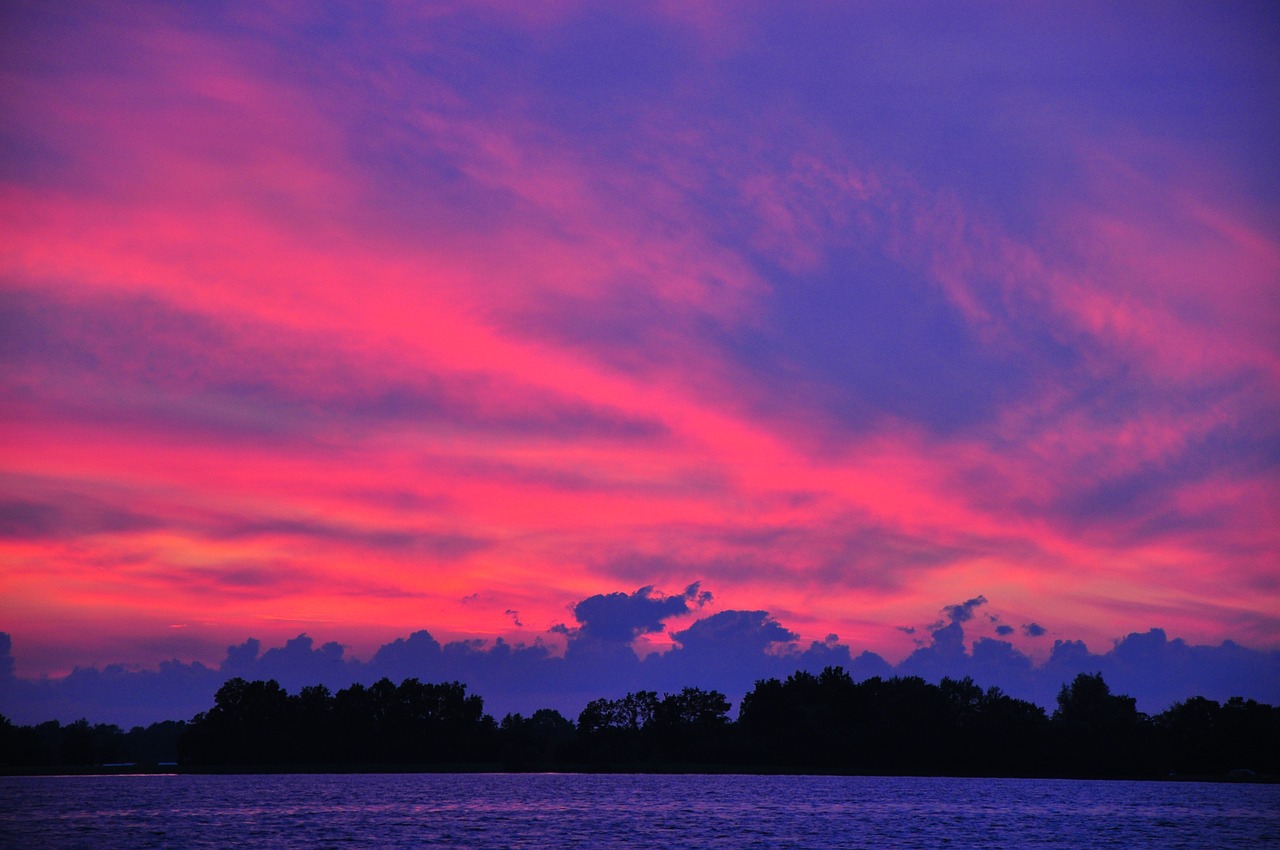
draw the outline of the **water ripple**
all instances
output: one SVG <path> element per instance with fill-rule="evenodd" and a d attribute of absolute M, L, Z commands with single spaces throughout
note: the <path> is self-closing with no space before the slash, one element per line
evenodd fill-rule
<path fill-rule="evenodd" d="M 42 848 L 314 848 L 546 848 L 818 848 L 1145 848 L 1280 848 L 1280 786 L 1224 784 L 860 777 L 396 774 L 374 775 L 0 777 L 0 846 Z"/>

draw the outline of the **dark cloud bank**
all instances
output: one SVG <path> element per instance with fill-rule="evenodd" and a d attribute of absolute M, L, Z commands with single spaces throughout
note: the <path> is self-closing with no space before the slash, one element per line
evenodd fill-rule
<path fill-rule="evenodd" d="M 987 600 L 981 596 L 944 608 L 918 649 L 896 666 L 871 652 L 854 653 L 834 635 L 806 646 L 766 611 L 727 610 L 696 620 L 689 628 L 671 634 L 677 645 L 672 651 L 639 659 L 630 646 L 637 636 L 665 631 L 665 620 L 695 610 L 711 600 L 695 583 L 678 595 L 666 596 L 647 586 L 632 593 L 599 594 L 580 601 L 572 608 L 578 625 L 554 627 L 568 642 L 562 658 L 542 643 L 460 641 L 441 644 L 425 629 L 384 645 L 367 661 L 350 658 L 339 643 L 317 644 L 305 634 L 265 651 L 256 638 L 231 647 L 217 667 L 171 660 L 150 671 L 116 666 L 78 668 L 64 678 L 31 680 L 15 676 L 12 638 L 0 631 L 0 712 L 21 725 L 53 719 L 69 722 L 81 717 L 128 726 L 166 719 L 187 719 L 212 705 L 214 692 L 227 678 L 275 679 L 290 691 L 319 682 L 335 689 L 380 678 L 460 681 L 485 698 L 486 711 L 497 716 L 549 707 L 575 717 L 588 700 L 644 689 L 672 693 L 687 685 L 718 689 L 737 701 L 759 678 L 784 677 L 798 669 L 816 672 L 829 665 L 842 665 L 857 681 L 874 676 L 915 675 L 930 681 L 970 676 L 982 687 L 997 685 L 1009 694 L 1052 707 L 1059 687 L 1082 672 L 1101 672 L 1114 691 L 1136 697 L 1139 709 L 1153 713 L 1194 695 L 1220 700 L 1237 695 L 1280 704 L 1280 652 L 1249 649 L 1228 640 L 1217 646 L 1190 645 L 1156 628 L 1124 637 L 1105 653 L 1091 653 L 1081 641 L 1055 640 L 1048 661 L 1038 666 L 1006 640 L 981 637 L 966 647 L 964 626 Z M 1020 626 L 1025 636 L 1040 637 L 1046 629 L 1034 622 Z"/>

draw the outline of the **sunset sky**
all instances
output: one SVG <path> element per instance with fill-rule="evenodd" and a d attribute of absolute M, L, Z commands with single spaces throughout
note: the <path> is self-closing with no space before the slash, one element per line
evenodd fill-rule
<path fill-rule="evenodd" d="M 1271 3 L 555 3 L 6 3 L 0 16 L 0 619 L 20 678 L 64 677 L 76 667 L 218 662 L 247 637 L 275 647 L 302 633 L 366 661 L 383 645 L 427 628 L 436 640 L 541 645 L 554 656 L 590 622 L 592 597 L 659 603 L 620 635 L 642 655 L 682 645 L 674 635 L 719 612 L 765 612 L 798 647 L 836 643 L 898 663 L 948 623 L 964 623 L 966 641 L 997 637 L 1040 664 L 1058 639 L 1104 651 L 1123 635 L 1158 628 L 1189 643 L 1280 651 L 1280 18 Z"/>

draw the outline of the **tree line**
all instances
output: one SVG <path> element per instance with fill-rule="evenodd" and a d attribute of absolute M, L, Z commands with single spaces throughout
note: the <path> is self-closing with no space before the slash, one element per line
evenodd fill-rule
<path fill-rule="evenodd" d="M 1113 694 L 1100 674 L 1082 674 L 1060 690 L 1054 712 L 964 679 L 943 678 L 936 686 L 917 677 L 873 678 L 857 683 L 840 667 L 829 667 L 818 674 L 799 671 L 784 679 L 760 680 L 742 700 L 736 720 L 729 719 L 730 702 L 718 691 L 687 687 L 678 693 L 634 692 L 617 699 L 593 699 L 574 721 L 551 709 L 493 719 L 462 683 L 427 684 L 411 678 L 397 685 L 385 678 L 368 686 L 357 684 L 333 693 L 320 684 L 291 695 L 275 681 L 228 680 L 218 691 L 213 706 L 186 723 L 170 721 L 130 730 L 84 721 L 16 727 L 0 716 L 0 764 L 10 769 L 130 762 L 175 762 L 187 769 L 358 769 L 382 766 L 527 770 L 763 770 L 856 773 L 1118 777 L 1168 775 L 1214 776 L 1244 770 L 1264 775 L 1280 774 L 1280 708 L 1236 697 L 1223 703 L 1195 696 L 1151 717 L 1137 711 L 1133 697 Z"/>

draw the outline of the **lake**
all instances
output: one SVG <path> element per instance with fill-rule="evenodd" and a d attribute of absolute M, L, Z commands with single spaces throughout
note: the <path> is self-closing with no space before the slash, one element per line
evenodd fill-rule
<path fill-rule="evenodd" d="M 1280 786 L 1255 784 L 939 778 L 715 775 L 445 774 L 348 774 L 340 775 L 172 775 L 65 777 L 0 777 L 0 848 L 352 848 L 747 848 L 1163 848 L 1280 848 Z"/>

